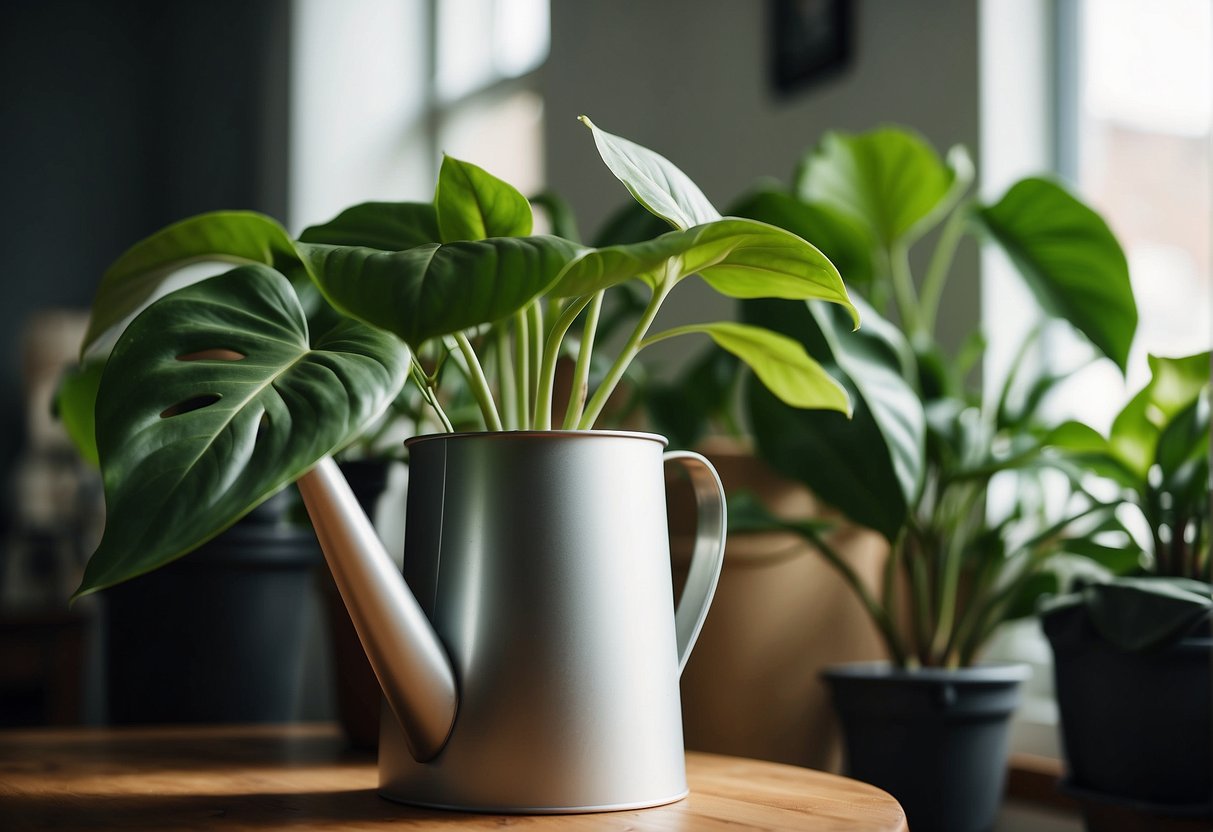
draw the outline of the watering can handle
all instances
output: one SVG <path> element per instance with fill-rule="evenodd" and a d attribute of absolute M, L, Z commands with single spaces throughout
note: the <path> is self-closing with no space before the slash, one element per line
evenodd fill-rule
<path fill-rule="evenodd" d="M 677 462 L 686 470 L 692 486 L 697 508 L 697 525 L 693 549 L 685 588 L 675 613 L 675 621 L 680 675 L 685 667 L 704 622 L 715 592 L 723 563 L 727 523 L 724 491 L 717 473 L 707 459 L 696 453 L 685 451 L 671 451 L 664 454 L 664 460 Z"/>

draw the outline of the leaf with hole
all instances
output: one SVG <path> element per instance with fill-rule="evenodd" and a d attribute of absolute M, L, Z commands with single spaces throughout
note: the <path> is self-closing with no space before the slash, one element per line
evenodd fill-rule
<path fill-rule="evenodd" d="M 367 427 L 399 392 L 406 378 L 409 351 L 392 336 L 349 320 L 313 338 L 289 281 L 265 266 L 245 266 L 165 296 L 140 314 L 120 337 L 102 375 L 96 414 L 96 434 L 106 495 L 107 521 L 103 539 L 89 561 L 76 598 L 144 573 L 179 557 L 224 530 L 253 507 L 304 473 L 321 457 L 347 444 Z"/>

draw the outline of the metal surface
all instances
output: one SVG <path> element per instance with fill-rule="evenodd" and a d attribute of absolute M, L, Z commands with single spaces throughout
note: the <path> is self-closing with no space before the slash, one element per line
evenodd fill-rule
<path fill-rule="evenodd" d="M 333 460 L 327 456 L 297 482 L 336 584 L 396 721 L 406 730 L 397 734 L 418 760 L 428 760 L 440 751 L 454 724 L 458 701 L 456 681 L 442 645 L 413 596 L 406 589 L 395 566 Z"/>
<path fill-rule="evenodd" d="M 661 437 L 601 432 L 515 432 L 436 437 L 410 442 L 410 489 L 406 523 L 405 577 L 446 647 L 460 682 L 461 708 L 449 741 L 437 758 L 420 765 L 407 752 L 400 729 L 389 718 L 381 721 L 380 780 L 382 795 L 413 804 L 507 812 L 570 812 L 650 806 L 677 800 L 686 793 L 678 680 L 681 654 L 689 650 L 712 594 L 723 538 L 723 499 L 704 460 L 678 457 L 698 481 L 704 542 L 697 557 L 707 563 L 678 616 L 685 625 L 676 629 L 670 576 Z"/>

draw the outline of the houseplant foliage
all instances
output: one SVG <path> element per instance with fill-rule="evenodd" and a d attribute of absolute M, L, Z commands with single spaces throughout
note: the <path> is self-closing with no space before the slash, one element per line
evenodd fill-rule
<path fill-rule="evenodd" d="M 797 527 L 842 573 L 871 614 L 897 665 L 955 667 L 972 664 L 998 623 L 1033 613 L 1035 597 L 1056 587 L 1056 578 L 1042 568 L 1063 531 L 1083 522 L 1097 527 L 1110 507 L 1078 501 L 1044 525 L 1025 502 L 992 519 L 985 499 L 990 482 L 1001 473 L 1043 466 L 1050 426 L 1041 414 L 1041 403 L 1065 375 L 1033 366 L 1031 349 L 1044 327 L 1033 329 L 1006 378 L 984 394 L 966 383 L 985 343 L 977 330 L 952 354 L 936 338 L 937 317 L 958 244 L 969 233 L 1005 250 L 1048 319 L 1065 321 L 1099 353 L 1123 370 L 1137 319 L 1124 254 L 1102 218 L 1055 183 L 1034 177 L 1016 182 L 995 204 L 985 205 L 970 194 L 974 172 L 965 149 L 956 146 L 942 159 L 920 136 L 890 127 L 857 135 L 829 134 L 803 160 L 790 191 L 766 187 L 743 200 L 734 211 L 805 233 L 813 228 L 824 251 L 853 277 L 866 327 L 854 336 L 844 336 L 842 321 L 820 304 L 746 303 L 745 319 L 797 337 L 850 391 L 855 418 L 835 421 L 829 414 L 791 411 L 755 387 L 747 395 L 760 454 L 786 475 L 803 482 L 852 521 L 880 532 L 893 545 L 882 588 L 866 587 L 814 526 Z M 936 226 L 941 226 L 921 283 L 911 274 L 910 247 Z"/>
<path fill-rule="evenodd" d="M 1175 358 L 1150 356 L 1151 379 L 1117 414 L 1106 436 L 1079 422 L 1067 422 L 1053 432 L 1060 464 L 1077 488 L 1091 492 L 1090 499 L 1118 501 L 1121 507 L 1114 520 L 1095 532 L 1065 542 L 1069 551 L 1125 561 L 1124 577 L 1094 581 L 1044 604 L 1043 626 L 1054 652 L 1056 686 L 1071 789 L 1084 801 L 1090 828 L 1100 828 L 1105 813 L 1145 813 L 1151 828 L 1165 828 L 1165 816 L 1213 818 L 1209 784 L 1213 778 L 1213 753 L 1208 742 L 1192 741 L 1213 731 L 1213 685 L 1208 660 L 1213 650 L 1209 468 L 1210 418 L 1210 352 Z"/>
<path fill-rule="evenodd" d="M 603 160 L 638 202 L 674 229 L 638 243 L 592 248 L 553 235 L 533 235 L 530 204 L 515 189 L 476 166 L 446 157 L 432 203 L 372 203 L 356 206 L 295 239 L 267 216 L 237 211 L 203 214 L 169 227 L 134 245 L 102 277 L 84 350 L 147 303 L 179 266 L 200 261 L 226 261 L 237 268 L 166 295 L 147 306 L 123 331 L 106 364 L 97 394 L 96 436 L 107 499 L 107 532 L 88 565 L 78 596 L 126 580 L 179 557 L 219 532 L 325 455 L 359 437 L 408 382 L 415 384 L 442 425 L 451 426 L 442 409 L 442 385 L 453 372 L 475 399 L 485 429 L 590 429 L 629 365 L 644 347 L 667 338 L 701 333 L 749 365 L 779 399 L 793 406 L 849 409 L 845 391 L 793 339 L 754 325 L 716 321 L 650 333 L 655 314 L 680 283 L 695 274 L 725 296 L 819 299 L 843 306 L 856 326 L 859 320 L 836 269 L 816 247 L 782 228 L 751 219 L 723 218 L 682 172 L 654 152 L 598 129 L 585 119 Z M 648 299 L 600 384 L 591 392 L 588 382 L 597 317 L 606 291 L 630 282 L 643 287 Z M 563 414 L 552 414 L 553 378 L 566 333 L 583 316 L 571 401 Z"/>
<path fill-rule="evenodd" d="M 848 520 L 881 533 L 891 546 L 879 586 L 868 586 L 831 542 L 822 523 L 779 520 L 754 504 L 735 507 L 731 518 L 755 528 L 784 528 L 800 534 L 838 571 L 864 605 L 887 647 L 891 662 L 830 667 L 825 673 L 845 732 L 848 773 L 887 789 L 901 800 L 914 829 L 971 830 L 990 828 L 1001 798 L 1009 719 L 1026 667 L 975 665 L 983 645 L 1003 621 L 1033 614 L 1035 598 L 1057 588 L 1057 578 L 1046 567 L 1060 540 L 1075 527 L 1101 527 L 1114 507 L 1076 497 L 1049 515 L 1035 473 L 1047 463 L 1050 427 L 1041 403 L 1065 375 L 1036 362 L 1032 350 L 1046 326 L 1067 326 L 1123 370 L 1137 319 L 1124 254 L 1100 217 L 1052 181 L 1034 178 L 1017 181 L 995 204 L 982 204 L 971 192 L 974 169 L 962 147 L 941 158 L 921 137 L 892 127 L 857 135 L 829 134 L 803 159 L 791 188 L 765 187 L 743 199 L 733 212 L 811 234 L 856 289 L 865 328 L 849 335 L 842 320 L 821 304 L 758 300 L 744 303 L 744 320 L 794 336 L 849 390 L 855 414 L 851 421 L 789 409 L 751 384 L 746 396 L 759 455 L 780 472 L 806 485 Z M 952 268 L 957 247 L 968 234 L 1004 249 L 1036 300 L 1046 322 L 1032 330 L 1006 377 L 975 388 L 968 378 L 984 352 L 980 329 L 951 350 L 936 337 L 941 300 L 950 281 L 976 278 Z M 996 479 L 1009 480 L 1017 494 L 1007 509 L 986 500 Z M 912 272 L 911 250 L 936 231 L 920 281 Z"/>

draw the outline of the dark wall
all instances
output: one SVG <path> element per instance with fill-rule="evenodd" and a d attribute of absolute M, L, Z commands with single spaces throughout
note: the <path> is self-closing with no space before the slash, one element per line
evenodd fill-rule
<path fill-rule="evenodd" d="M 38 308 L 87 306 L 104 268 L 131 243 L 162 226 L 192 213 L 223 208 L 252 208 L 286 219 L 289 0 L 209 0 L 205 3 L 128 0 L 8 0 L 0 5 L 0 292 L 0 472 L 6 485 L 20 442 L 24 418 L 20 401 L 20 338 L 25 319 Z"/>

